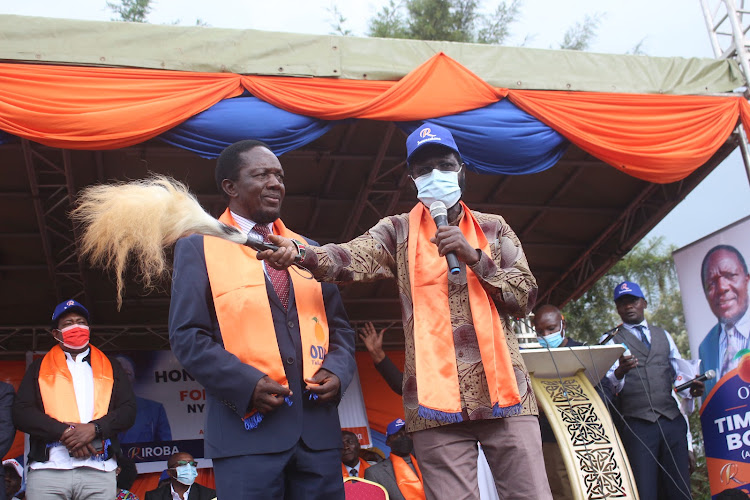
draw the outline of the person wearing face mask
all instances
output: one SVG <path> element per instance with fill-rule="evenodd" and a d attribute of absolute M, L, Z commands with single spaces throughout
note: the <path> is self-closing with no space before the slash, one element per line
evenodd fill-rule
<path fill-rule="evenodd" d="M 191 454 L 184 452 L 179 452 L 172 455 L 168 461 L 168 473 L 170 477 L 170 481 L 153 490 L 146 492 L 144 500 L 213 500 L 217 495 L 215 490 L 194 482 L 198 474 L 197 465 Z"/>
<path fill-rule="evenodd" d="M 466 169 L 455 141 L 449 130 L 432 123 L 423 123 L 406 140 L 408 174 L 416 186 L 418 202 L 410 212 L 386 217 L 364 234 L 347 243 L 310 248 L 301 256 L 291 240 L 273 235 L 269 239 L 281 248 L 257 253 L 276 267 L 287 268 L 299 253 L 302 263 L 320 281 L 342 283 L 391 279 L 397 280 L 404 321 L 405 363 L 402 386 L 406 428 L 412 438 L 424 480 L 425 496 L 429 499 L 445 498 L 447 491 L 456 500 L 480 498 L 476 471 L 479 441 L 492 470 L 497 490 L 507 498 L 551 499 L 543 462 L 537 404 L 530 387 L 529 376 L 508 318 L 526 316 L 535 299 L 538 289 L 518 238 L 501 216 L 473 211 L 461 200 Z M 438 200 L 447 208 L 447 225 L 437 228 L 429 209 Z M 453 252 L 458 262 L 458 273 L 449 273 L 445 256 Z"/>
<path fill-rule="evenodd" d="M 582 346 L 583 343 L 570 338 L 566 334 L 566 323 L 561 311 L 553 305 L 548 304 L 539 307 L 535 313 L 533 321 L 539 344 L 544 348 L 571 347 Z"/>
<path fill-rule="evenodd" d="M 391 500 L 425 500 L 425 494 L 422 482 L 422 475 L 416 459 L 413 454 L 413 442 L 406 430 L 404 419 L 396 419 L 387 425 L 386 440 L 386 445 L 391 448 L 391 453 L 388 459 L 370 467 L 365 472 L 364 478 L 378 483 L 386 489 Z"/>
<path fill-rule="evenodd" d="M 557 441 L 548 420 L 544 414 L 540 414 L 540 423 L 544 461 L 553 498 L 561 500 L 568 500 L 573 498 L 570 482 Z M 533 323 L 541 348 L 576 347 L 584 344 L 567 336 L 566 323 L 561 311 L 553 305 L 548 304 L 538 307 L 534 315 Z"/>
<path fill-rule="evenodd" d="M 120 452 L 117 434 L 128 429 L 134 423 L 136 412 L 135 397 L 129 381 L 120 365 L 89 343 L 89 311 L 75 300 L 67 300 L 57 306 L 52 314 L 51 333 L 57 344 L 43 357 L 34 361 L 26 371 L 13 406 L 13 420 L 19 430 L 29 435 L 27 497 L 36 500 L 56 499 L 79 500 L 110 500 L 116 496 L 116 457 Z"/>

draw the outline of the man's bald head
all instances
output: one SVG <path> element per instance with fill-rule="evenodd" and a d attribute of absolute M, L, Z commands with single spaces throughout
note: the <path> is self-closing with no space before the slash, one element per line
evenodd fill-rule
<path fill-rule="evenodd" d="M 533 324 L 536 331 L 537 335 L 541 337 L 559 331 L 563 322 L 563 315 L 559 308 L 551 304 L 546 304 L 541 306 L 536 310 L 533 321 Z"/>
<path fill-rule="evenodd" d="M 168 468 L 172 469 L 176 467 L 179 462 L 194 462 L 194 459 L 192 455 L 186 452 L 178 452 L 171 455 L 168 461 Z"/>

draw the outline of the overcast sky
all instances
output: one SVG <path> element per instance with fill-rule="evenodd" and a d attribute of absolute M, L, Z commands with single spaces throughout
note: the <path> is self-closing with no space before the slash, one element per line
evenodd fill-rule
<path fill-rule="evenodd" d="M 568 28 L 588 15 L 599 16 L 600 22 L 597 36 L 590 48 L 591 52 L 622 53 L 631 51 L 640 41 L 642 50 L 653 56 L 688 57 L 713 57 L 699 0 L 522 0 L 520 20 L 513 27 L 509 44 L 516 45 L 527 39 L 526 46 L 541 48 L 557 48 Z M 331 33 L 331 8 L 335 2 L 328 0 L 156 0 L 149 22 L 191 25 L 198 19 L 213 27 L 268 30 L 320 34 Z M 655 228 L 651 235 L 664 235 L 667 242 L 681 247 L 750 214 L 750 185 L 739 154 L 735 152 Z M 95 20 L 110 20 L 114 15 L 106 6 L 106 0 L 0 0 L 0 13 Z M 348 0 L 336 2 L 339 10 L 347 19 L 345 26 L 356 35 L 365 35 L 368 21 L 388 0 Z M 488 10 L 494 10 L 497 0 L 484 0 L 481 4 Z"/>

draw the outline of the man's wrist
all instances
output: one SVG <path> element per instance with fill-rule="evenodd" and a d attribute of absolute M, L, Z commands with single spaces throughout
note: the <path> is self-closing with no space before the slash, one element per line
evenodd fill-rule
<path fill-rule="evenodd" d="M 381 362 L 385 359 L 385 353 L 382 349 L 378 351 L 374 351 L 370 352 L 372 358 L 375 364 L 379 364 Z"/>

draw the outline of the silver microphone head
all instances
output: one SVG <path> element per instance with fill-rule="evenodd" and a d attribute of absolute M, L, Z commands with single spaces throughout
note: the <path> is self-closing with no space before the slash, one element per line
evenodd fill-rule
<path fill-rule="evenodd" d="M 431 216 L 434 218 L 438 216 L 442 215 L 447 217 L 447 209 L 445 204 L 441 201 L 436 201 L 431 204 L 429 208 Z"/>
<path fill-rule="evenodd" d="M 715 378 L 716 374 L 717 373 L 713 370 L 707 370 L 704 374 L 707 380 L 711 380 L 711 379 Z"/>

